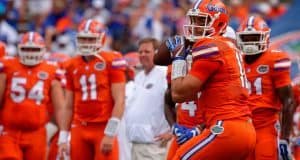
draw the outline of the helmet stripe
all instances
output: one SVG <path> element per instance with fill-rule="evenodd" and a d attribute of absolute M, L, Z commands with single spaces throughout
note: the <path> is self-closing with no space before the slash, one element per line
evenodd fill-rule
<path fill-rule="evenodd" d="M 195 4 L 193 9 L 198 9 L 199 5 L 201 4 L 202 0 L 197 0 L 197 2 Z"/>
<path fill-rule="evenodd" d="M 250 18 L 249 18 L 247 23 L 247 27 L 253 27 L 254 23 L 254 20 L 255 16 L 250 16 Z"/>
<path fill-rule="evenodd" d="M 28 39 L 30 43 L 32 43 L 34 38 L 34 32 L 29 32 L 29 39 Z"/>
<path fill-rule="evenodd" d="M 92 21 L 90 18 L 89 20 L 87 20 L 84 31 L 87 32 L 88 32 Z"/>

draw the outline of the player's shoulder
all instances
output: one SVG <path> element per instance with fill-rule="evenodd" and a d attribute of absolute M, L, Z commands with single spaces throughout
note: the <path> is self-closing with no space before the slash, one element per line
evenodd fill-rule
<path fill-rule="evenodd" d="M 265 54 L 267 54 L 267 56 L 265 56 L 270 62 L 271 63 L 275 63 L 283 61 L 290 61 L 290 56 L 285 52 L 281 50 L 267 49 L 269 50 L 265 51 Z"/>
<path fill-rule="evenodd" d="M 3 56 L 5 57 L 1 57 L 0 60 L 0 65 L 2 69 L 4 66 L 7 67 L 14 67 L 18 66 L 19 62 L 18 58 L 10 56 Z"/>
<path fill-rule="evenodd" d="M 218 57 L 216 56 L 220 55 L 220 45 L 216 40 L 215 38 L 211 37 L 204 37 L 199 40 L 193 45 L 192 52 L 193 59 L 203 58 L 207 58 Z"/>
<path fill-rule="evenodd" d="M 273 60 L 278 60 L 283 58 L 288 59 L 290 59 L 290 56 L 288 55 L 289 54 L 281 50 L 271 49 L 269 50 L 267 50 L 267 51 L 270 56 L 270 58 L 271 56 Z"/>
<path fill-rule="evenodd" d="M 268 54 L 268 56 L 265 56 L 269 59 L 271 64 L 275 70 L 278 69 L 283 69 L 290 68 L 291 64 L 290 56 L 285 52 L 280 50 L 278 50 L 270 49 L 266 51 L 266 54 Z"/>
<path fill-rule="evenodd" d="M 115 68 L 120 68 L 125 67 L 127 66 L 127 62 L 126 61 L 123 57 L 121 53 L 116 51 L 103 51 L 100 53 L 100 57 L 101 55 L 105 60 L 106 61 L 111 64 L 112 67 Z"/>
<path fill-rule="evenodd" d="M 65 61 L 61 63 L 61 68 L 65 69 L 72 68 L 72 66 L 78 66 L 80 62 L 81 60 L 82 62 L 82 57 L 79 55 L 75 55 L 77 56 L 72 57 Z"/>
<path fill-rule="evenodd" d="M 111 60 L 118 58 L 122 58 L 123 57 L 121 53 L 116 51 L 111 51 L 113 50 L 110 51 L 104 50 L 99 53 L 103 58 L 105 58 L 107 60 L 113 61 Z"/>

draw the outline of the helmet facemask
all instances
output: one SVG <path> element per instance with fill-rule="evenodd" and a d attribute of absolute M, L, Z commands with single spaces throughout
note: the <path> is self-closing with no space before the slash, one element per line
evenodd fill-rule
<path fill-rule="evenodd" d="M 270 31 L 242 31 L 237 33 L 237 42 L 240 49 L 247 55 L 255 55 L 264 52 L 268 49 L 268 44 Z"/>
<path fill-rule="evenodd" d="M 209 37 L 214 35 L 215 34 L 215 30 L 213 26 L 213 24 L 215 20 L 215 18 L 210 15 L 210 14 L 198 11 L 200 10 L 198 9 L 190 9 L 187 14 L 187 16 L 189 20 L 189 24 L 183 26 L 184 28 L 184 33 L 186 38 L 191 41 L 195 41 L 201 38 L 205 37 Z"/>
<path fill-rule="evenodd" d="M 45 47 L 35 45 L 25 44 L 20 44 L 18 47 L 18 54 L 20 58 L 20 62 L 25 65 L 32 66 L 36 65 L 43 61 L 44 57 L 45 49 L 46 51 Z"/>
<path fill-rule="evenodd" d="M 92 33 L 78 33 L 76 40 L 77 44 L 77 48 L 79 52 L 80 55 L 84 56 L 88 56 L 97 54 L 103 46 L 104 39 L 105 35 L 105 33 L 96 34 Z"/>

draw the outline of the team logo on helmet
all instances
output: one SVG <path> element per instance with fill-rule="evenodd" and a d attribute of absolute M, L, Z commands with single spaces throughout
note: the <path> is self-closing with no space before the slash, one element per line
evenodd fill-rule
<path fill-rule="evenodd" d="M 260 74 L 265 74 L 269 72 L 269 66 L 267 65 L 259 65 L 257 68 L 257 72 Z"/>
<path fill-rule="evenodd" d="M 49 76 L 47 72 L 41 71 L 40 72 L 39 71 L 37 75 L 39 79 L 44 80 L 48 79 Z"/>
<path fill-rule="evenodd" d="M 94 67 L 96 69 L 94 70 L 100 71 L 105 69 L 106 65 L 104 62 L 97 62 Z"/>
<path fill-rule="evenodd" d="M 221 8 L 215 5 L 209 4 L 208 3 L 207 8 L 208 10 L 212 12 L 217 12 L 226 13 L 226 12 L 225 8 Z"/>

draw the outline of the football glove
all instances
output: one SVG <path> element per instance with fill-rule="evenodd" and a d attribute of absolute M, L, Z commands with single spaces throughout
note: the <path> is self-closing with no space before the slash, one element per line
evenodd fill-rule
<path fill-rule="evenodd" d="M 172 126 L 172 134 L 176 136 L 176 138 L 179 137 L 185 133 L 188 128 L 185 127 L 176 123 Z"/>
<path fill-rule="evenodd" d="M 176 60 L 180 59 L 181 60 L 185 60 L 188 54 L 188 50 L 185 47 L 185 40 L 184 36 L 182 36 L 176 35 L 176 36 L 168 38 L 166 42 L 166 45 L 170 52 L 172 60 Z"/>
<path fill-rule="evenodd" d="M 200 134 L 200 132 L 199 128 L 195 127 L 194 128 L 188 129 L 185 131 L 185 133 L 178 137 L 177 138 L 176 140 L 179 145 L 183 144 L 190 139 Z"/>
<path fill-rule="evenodd" d="M 288 140 L 281 139 L 279 142 L 279 160 L 293 160 L 293 158 L 290 147 L 287 141 Z"/>

